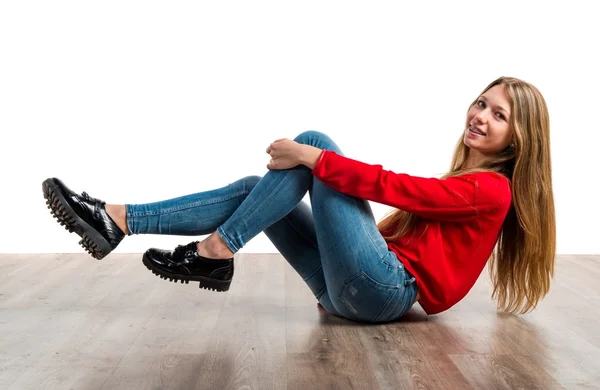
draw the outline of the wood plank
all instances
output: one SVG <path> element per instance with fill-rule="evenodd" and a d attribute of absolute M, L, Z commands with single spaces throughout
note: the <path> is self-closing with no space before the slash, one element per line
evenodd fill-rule
<path fill-rule="evenodd" d="M 0 287 L 5 299 L 1 302 L 0 313 L 0 377 L 0 388 L 6 388 L 36 362 L 57 343 L 75 332 L 77 328 L 85 323 L 88 314 L 86 310 L 69 309 L 79 299 L 72 287 L 79 282 L 102 279 L 90 272 L 86 278 L 82 269 L 98 262 L 85 255 L 46 255 L 21 256 L 20 262 L 27 265 Z M 90 292 L 96 293 L 84 296 L 89 304 L 96 302 L 107 294 L 107 290 L 121 282 L 111 276 L 126 263 L 115 262 L 114 269 L 106 268 L 104 282 L 90 286 Z M 73 266 L 82 267 L 73 273 Z M 74 273 L 81 276 L 73 278 Z M 3 254 L 0 259 L 5 259 Z"/>
<path fill-rule="evenodd" d="M 477 389 L 538 389 L 542 390 L 565 389 L 562 385 L 556 381 L 531 358 L 523 355 L 451 355 L 450 357 L 469 380 L 473 387 Z"/>
<path fill-rule="evenodd" d="M 283 270 L 283 263 L 280 255 L 262 255 L 240 254 L 236 261 L 236 276 L 226 296 L 224 305 L 220 313 L 214 332 L 204 335 L 199 334 L 198 337 L 209 337 L 210 341 L 202 368 L 195 373 L 196 379 L 186 378 L 187 383 L 193 383 L 193 388 L 237 388 L 244 387 L 264 389 L 280 389 L 286 387 L 285 368 L 286 349 L 285 344 L 285 296 Z"/>
<path fill-rule="evenodd" d="M 297 389 L 315 388 L 322 389 L 368 389 L 379 388 L 380 381 L 372 360 L 373 345 L 368 342 L 364 335 L 367 325 L 334 316 L 316 306 L 316 299 L 295 270 L 286 261 L 285 268 L 287 328 L 286 336 L 288 349 L 287 364 L 288 389 Z"/>
<path fill-rule="evenodd" d="M 569 315 L 565 315 L 565 309 L 570 308 L 579 312 L 579 318 L 596 321 L 595 311 L 586 311 L 581 309 L 588 306 L 581 304 L 587 300 L 578 296 L 572 288 L 566 286 L 563 279 L 565 262 L 557 261 L 556 278 L 547 297 L 540 303 L 535 311 L 522 315 L 508 315 L 498 314 L 492 306 L 479 306 L 479 311 L 491 321 L 495 321 L 496 325 L 487 329 L 494 332 L 494 343 L 508 348 L 510 355 L 525 356 L 532 358 L 559 383 L 568 388 L 592 388 L 600 386 L 600 349 L 590 343 L 586 334 L 581 333 L 581 329 L 574 328 L 572 309 Z M 486 281 L 490 292 L 492 286 Z"/>
<path fill-rule="evenodd" d="M 103 387 L 107 389 L 122 387 L 129 389 L 166 388 L 181 382 L 191 384 L 185 378 L 195 379 L 204 361 L 204 356 L 212 340 L 218 319 L 227 295 L 198 288 L 196 284 L 176 284 L 158 279 L 165 298 L 152 317 L 144 327 Z"/>
<path fill-rule="evenodd" d="M 380 385 L 386 388 L 403 388 L 410 389 L 414 388 L 437 389 L 471 389 L 470 385 L 442 348 L 436 344 L 436 339 L 430 340 L 431 345 L 435 346 L 434 352 L 425 347 L 420 339 L 425 329 L 439 329 L 438 324 L 427 317 L 421 309 L 414 307 L 398 322 L 374 327 L 364 328 L 364 337 L 370 353 L 371 360 L 375 366 Z M 413 331 L 413 327 L 418 327 L 419 331 Z"/>
<path fill-rule="evenodd" d="M 86 303 L 70 300 L 65 307 L 60 301 L 52 311 L 52 316 L 64 327 L 61 331 L 47 335 L 49 348 L 11 384 L 11 388 L 34 388 L 51 385 L 59 387 L 76 385 L 78 379 L 72 375 L 73 367 L 78 367 L 89 374 L 100 382 L 92 384 L 97 388 L 106 380 L 139 334 L 141 329 L 153 314 L 163 298 L 158 292 L 156 280 L 151 279 L 149 274 L 141 265 L 138 254 L 135 258 L 128 256 L 132 261 L 126 261 L 127 255 L 112 264 L 117 273 L 122 273 L 121 279 L 114 283 L 109 279 L 109 283 L 100 288 L 103 292 L 97 295 L 92 307 Z M 68 286 L 73 276 L 65 276 L 64 269 L 70 270 L 71 263 L 60 270 L 54 271 L 55 277 L 49 277 L 53 282 L 46 285 Z M 34 292 L 22 296 L 25 301 L 29 301 L 42 292 L 34 289 Z M 52 301 L 65 294 L 61 286 L 52 297 Z M 53 330 L 38 326 L 41 335 Z M 48 382 L 46 378 L 53 378 L 59 382 Z M 111 263 L 106 262 L 109 269 Z M 61 280 L 65 283 L 56 283 Z"/>
<path fill-rule="evenodd" d="M 197 380 L 198 372 L 203 369 L 205 358 L 204 354 L 187 353 L 175 354 L 158 354 L 154 356 L 148 356 L 133 354 L 128 354 L 119 364 L 116 370 L 114 370 L 101 388 L 104 389 L 125 389 L 129 390 L 142 389 L 185 389 L 206 388 L 204 387 L 196 387 L 195 381 Z"/>

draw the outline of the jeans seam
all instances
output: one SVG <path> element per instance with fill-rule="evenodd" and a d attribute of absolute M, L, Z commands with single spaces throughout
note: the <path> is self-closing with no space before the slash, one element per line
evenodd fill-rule
<path fill-rule="evenodd" d="M 270 192 L 268 197 L 264 200 L 263 205 L 267 203 L 271 196 L 275 193 L 277 193 L 277 190 L 282 186 L 285 181 L 285 178 L 290 174 L 291 170 L 287 170 L 286 174 L 284 176 L 275 188 L 271 191 Z M 250 220 L 255 217 L 258 213 L 257 208 L 253 209 L 253 213 L 248 216 L 247 219 Z M 245 243 L 245 237 L 243 236 L 241 238 Z M 222 226 L 224 225 L 220 226 L 220 227 L 223 232 Z"/>
<path fill-rule="evenodd" d="M 309 275 L 305 278 L 303 279 L 305 282 L 312 278 L 316 273 L 322 270 L 322 266 L 319 267 Z"/>
<path fill-rule="evenodd" d="M 126 222 L 128 233 L 128 235 L 133 235 L 134 233 L 133 234 L 135 223 L 135 216 L 133 212 L 129 211 L 127 211 L 126 216 Z M 127 206 L 126 204 L 126 208 L 127 210 Z"/>
<path fill-rule="evenodd" d="M 386 251 L 386 253 L 382 254 L 379 251 L 378 247 L 366 226 L 362 212 L 359 211 L 359 216 L 363 229 L 368 237 L 372 245 L 375 249 L 380 259 L 381 260 L 385 259 L 384 258 L 388 251 Z M 356 206 L 359 207 L 357 198 L 353 198 L 353 200 Z"/>
<path fill-rule="evenodd" d="M 310 238 L 305 235 L 304 235 L 302 231 L 295 226 L 291 219 L 287 217 L 287 214 L 284 218 L 293 229 L 301 236 L 308 241 L 310 245 L 314 248 L 318 250 L 318 245 L 319 244 L 315 245 Z"/>
<path fill-rule="evenodd" d="M 315 296 L 315 297 L 318 301 L 324 294 L 326 290 L 327 292 L 327 286 L 325 283 L 324 285 Z"/>
<path fill-rule="evenodd" d="M 394 291 L 390 295 L 381 309 L 372 321 L 373 322 L 374 322 L 378 321 L 384 311 L 389 307 L 393 297 L 397 297 L 399 290 L 398 286 L 394 288 L 390 288 Z"/>
<path fill-rule="evenodd" d="M 399 316 L 396 318 L 399 318 L 405 314 L 414 304 L 415 303 L 416 293 L 412 297 L 412 290 L 408 289 L 412 286 L 409 285 L 404 287 L 404 294 L 407 294 L 412 299 L 407 299 L 403 300 L 406 302 L 402 305 L 402 311 L 401 309 Z"/>
<path fill-rule="evenodd" d="M 234 253 L 235 253 L 240 250 L 239 249 L 233 245 L 232 241 L 228 236 L 223 230 L 221 226 L 219 226 L 218 228 L 217 226 L 217 231 L 225 242 L 229 249 Z"/>
<path fill-rule="evenodd" d="M 214 199 L 209 200 L 211 201 L 200 201 L 185 205 L 186 206 L 173 207 L 156 212 L 149 211 L 147 212 L 132 212 L 131 215 L 134 216 L 151 216 L 162 215 L 183 210 L 205 205 L 218 203 L 242 196 L 246 195 L 250 192 L 244 189 L 244 191 L 227 196 Z"/>

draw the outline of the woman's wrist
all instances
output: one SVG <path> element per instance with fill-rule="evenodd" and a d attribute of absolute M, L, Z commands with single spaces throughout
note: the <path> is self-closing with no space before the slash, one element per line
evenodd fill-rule
<path fill-rule="evenodd" d="M 304 145 L 304 150 L 302 154 L 302 158 L 301 163 L 311 169 L 314 169 L 323 151 L 322 149 L 317 148 L 310 145 Z"/>

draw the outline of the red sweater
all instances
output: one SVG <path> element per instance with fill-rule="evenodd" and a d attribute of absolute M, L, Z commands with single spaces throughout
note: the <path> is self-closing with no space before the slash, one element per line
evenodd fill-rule
<path fill-rule="evenodd" d="M 444 179 L 417 177 L 385 170 L 379 165 L 371 165 L 342 156 L 332 151 L 324 150 L 312 171 L 313 175 L 327 185 L 347 195 L 387 205 L 410 212 L 423 217 L 413 240 L 409 240 L 410 233 L 393 242 L 388 242 L 388 248 L 395 253 L 408 271 L 415 277 L 420 295 L 419 303 L 427 314 L 435 314 L 448 309 L 461 300 L 470 290 L 478 279 L 496 244 L 504 220 L 509 210 L 512 199 L 509 179 L 499 174 L 488 172 L 470 174 Z M 424 235 L 419 238 L 426 224 L 428 227 Z"/>

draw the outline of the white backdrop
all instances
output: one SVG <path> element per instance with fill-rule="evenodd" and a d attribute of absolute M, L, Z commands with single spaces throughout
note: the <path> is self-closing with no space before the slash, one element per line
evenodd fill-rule
<path fill-rule="evenodd" d="M 0 208 L 0 253 L 83 252 L 76 235 L 67 233 L 51 216 L 42 196 L 41 183 L 46 177 L 61 177 L 75 192 L 83 190 L 110 203 L 143 203 L 220 187 L 247 175 L 265 175 L 268 158 L 265 149 L 276 138 L 292 138 L 306 129 L 328 133 L 350 157 L 408 174 L 437 177 L 448 169 L 454 145 L 462 133 L 467 106 L 489 82 L 501 75 L 519 77 L 536 85 L 546 97 L 551 117 L 551 137 L 559 254 L 600 254 L 599 160 L 597 149 L 599 125 L 598 24 L 589 2 L 562 3 L 509 1 L 497 2 L 438 2 L 224 1 L 110 1 L 55 1 L 0 2 L 0 117 L 2 185 Z M 150 246 L 168 247 L 189 242 L 190 237 L 132 236 L 124 240 L 116 252 L 141 252 Z M 264 234 L 258 235 L 240 252 L 276 252 Z M 390 207 L 371 203 L 378 221 Z"/>

